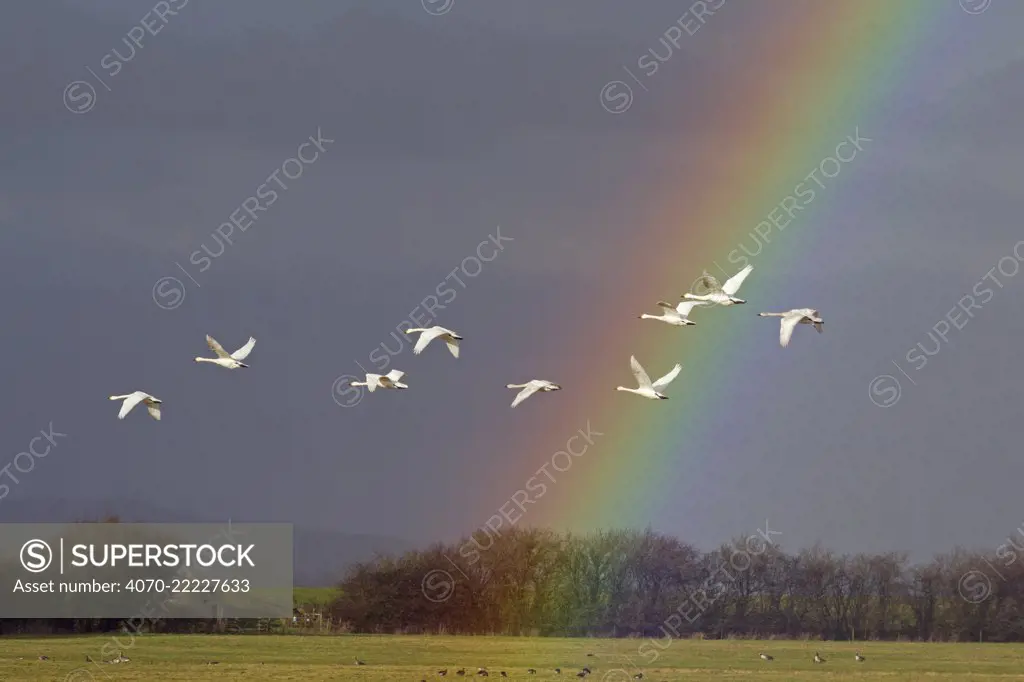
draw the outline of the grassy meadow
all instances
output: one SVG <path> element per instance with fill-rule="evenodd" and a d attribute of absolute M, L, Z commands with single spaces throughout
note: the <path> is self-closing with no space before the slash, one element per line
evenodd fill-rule
<path fill-rule="evenodd" d="M 481 665 L 499 680 L 502 669 L 515 680 L 572 680 L 583 665 L 591 667 L 594 682 L 625 682 L 641 671 L 645 681 L 706 680 L 770 680 L 774 681 L 829 680 L 888 681 L 923 680 L 951 682 L 1024 679 L 1024 645 L 887 643 L 850 644 L 837 642 L 680 640 L 671 642 L 652 664 L 637 651 L 643 640 L 414 636 L 145 635 L 122 639 L 120 648 L 131 661 L 119 664 L 87 663 L 86 654 L 98 661 L 116 656 L 118 647 L 109 636 L 25 638 L 0 638 L 0 680 L 79 682 L 103 681 L 308 680 L 400 681 L 438 680 L 437 670 L 448 668 L 448 680 L 463 666 L 470 678 Z M 775 661 L 763 662 L 757 657 L 760 650 L 775 656 Z M 811 659 L 817 650 L 828 662 L 815 665 Z M 868 659 L 861 664 L 852 659 L 857 649 Z M 353 664 L 356 657 L 365 661 L 364 667 Z M 530 667 L 538 669 L 536 676 L 526 673 Z M 51 660 L 37 660 L 43 654 Z"/>

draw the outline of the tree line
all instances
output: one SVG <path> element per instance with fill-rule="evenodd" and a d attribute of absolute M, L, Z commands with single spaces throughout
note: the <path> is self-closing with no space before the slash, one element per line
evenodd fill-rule
<path fill-rule="evenodd" d="M 911 564 L 905 552 L 841 555 L 818 546 L 788 554 L 775 539 L 777 532 L 767 528 L 704 552 L 671 536 L 650 531 L 609 530 L 582 536 L 526 527 L 434 546 L 396 556 L 383 556 L 351 566 L 339 580 L 339 595 L 323 613 L 337 632 L 537 635 L 546 636 L 638 637 L 654 640 L 691 637 L 816 638 L 833 640 L 1024 641 L 1024 573 L 1013 540 L 988 554 L 958 548 L 923 563 Z M 0 633 L 191 632 L 289 632 L 287 621 L 219 621 L 212 619 L 167 619 L 133 624 L 119 619 L 0 619 Z"/>
<path fill-rule="evenodd" d="M 1018 641 L 1024 638 L 1024 574 L 1011 543 L 988 555 L 959 548 L 912 566 L 905 552 L 841 555 L 818 546 L 789 554 L 773 539 L 778 533 L 767 528 L 754 535 L 738 538 L 706 553 L 676 538 L 651 531 L 605 531 L 583 536 L 538 529 L 517 529 L 477 540 L 474 535 L 453 546 L 442 544 L 396 557 L 381 557 L 353 566 L 340 583 L 341 595 L 331 606 L 331 617 L 353 631 L 368 633 L 428 633 L 667 638 L 696 637 L 807 637 L 833 640 Z"/>

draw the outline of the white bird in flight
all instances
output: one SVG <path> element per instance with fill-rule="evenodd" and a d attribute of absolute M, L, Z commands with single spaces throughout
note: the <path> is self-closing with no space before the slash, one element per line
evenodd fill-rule
<path fill-rule="evenodd" d="M 528 398 L 538 391 L 545 392 L 560 390 L 560 386 L 552 382 L 545 380 L 532 380 L 523 384 L 507 384 L 506 387 L 512 389 L 518 388 L 522 389 L 517 395 L 511 405 L 514 408 Z"/>
<path fill-rule="evenodd" d="M 217 356 L 216 358 L 195 357 L 195 362 L 205 362 L 215 364 L 229 369 L 244 368 L 250 367 L 242 362 L 251 352 L 256 342 L 254 338 L 250 337 L 247 343 L 233 353 L 229 354 L 225 350 L 213 337 L 206 335 L 206 340 L 209 347 Z"/>
<path fill-rule="evenodd" d="M 350 382 L 350 386 L 365 386 L 372 394 L 377 388 L 390 389 L 405 389 L 409 387 L 400 381 L 405 373 L 399 370 L 393 370 L 386 375 L 367 373 L 365 382 L 360 382 L 354 381 Z"/>
<path fill-rule="evenodd" d="M 430 328 L 411 328 L 406 330 L 406 334 L 421 333 L 413 349 L 413 353 L 417 355 L 421 353 L 432 340 L 436 338 L 440 338 L 445 341 L 450 352 L 455 358 L 459 358 L 459 342 L 464 339 L 451 330 L 438 326 L 434 326 Z"/>
<path fill-rule="evenodd" d="M 668 397 L 659 392 L 662 389 L 666 388 L 669 383 L 674 380 L 681 370 L 681 365 L 677 363 L 671 371 L 656 381 L 652 383 L 647 373 L 633 355 L 630 359 L 632 371 L 638 382 L 638 388 L 635 389 L 619 386 L 616 390 L 634 393 L 649 399 L 668 399 Z"/>
<path fill-rule="evenodd" d="M 780 346 L 787 347 L 789 343 L 793 332 L 798 324 L 813 324 L 818 333 L 823 333 L 823 320 L 820 316 L 817 310 L 807 308 L 802 309 L 795 309 L 780 313 L 768 313 L 762 312 L 757 315 L 761 317 L 777 317 L 781 318 L 780 331 Z"/>
<path fill-rule="evenodd" d="M 123 420 L 128 413 L 138 404 L 142 402 L 146 404 L 149 413 L 154 419 L 159 421 L 161 418 L 161 407 L 162 401 L 142 391 L 137 391 L 127 395 L 110 396 L 110 400 L 124 400 L 117 418 Z"/>
<path fill-rule="evenodd" d="M 710 305 L 706 302 L 702 301 L 693 301 L 681 302 L 675 306 L 663 301 L 658 301 L 656 304 L 664 310 L 663 315 L 653 315 L 644 313 L 639 316 L 640 319 L 652 319 L 662 321 L 669 324 L 677 326 L 695 325 L 696 323 L 690 320 L 688 316 L 694 307 L 699 306 Z"/>
<path fill-rule="evenodd" d="M 753 266 L 748 264 L 745 268 L 727 280 L 724 285 L 720 284 L 717 279 L 705 271 L 699 281 L 708 293 L 700 295 L 688 293 L 683 294 L 682 298 L 689 300 L 702 301 L 722 305 L 743 304 L 747 301 L 734 297 L 741 285 L 753 269 Z"/>

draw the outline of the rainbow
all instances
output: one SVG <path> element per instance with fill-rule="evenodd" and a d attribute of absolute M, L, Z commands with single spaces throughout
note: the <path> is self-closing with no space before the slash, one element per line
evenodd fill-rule
<path fill-rule="evenodd" d="M 818 196 L 759 249 L 752 232 L 843 141 L 857 132 L 871 140 L 860 154 L 871 155 L 870 144 L 881 146 L 890 109 L 913 95 L 913 78 L 926 70 L 931 49 L 939 49 L 943 22 L 961 24 L 971 18 L 956 5 L 920 0 L 850 0 L 843 2 L 815 1 L 772 5 L 772 14 L 742 46 L 744 68 L 711 92 L 687 93 L 682 106 L 701 107 L 702 119 L 714 122 L 713 139 L 729 141 L 685 152 L 702 159 L 654 189 L 641 202 L 651 213 L 636 217 L 637 233 L 629 238 L 642 252 L 623 255 L 645 265 L 647 276 L 621 279 L 629 287 L 621 296 L 652 303 L 660 297 L 674 302 L 706 268 L 722 281 L 742 268 L 749 252 L 755 268 L 739 295 L 757 301 L 758 277 L 768 270 L 785 270 L 787 259 L 807 254 L 827 222 L 820 218 L 845 200 L 842 185 L 857 169 L 854 159 L 823 189 L 809 181 Z M 696 313 L 699 327 L 681 330 L 639 321 L 628 339 L 602 341 L 593 349 L 577 348 L 572 373 L 584 383 L 571 388 L 592 397 L 588 406 L 553 407 L 569 394 L 539 398 L 552 406 L 538 430 L 507 446 L 533 467 L 548 461 L 543 456 L 564 448 L 565 440 L 588 422 L 603 435 L 571 466 L 525 514 L 526 525 L 585 531 L 610 527 L 644 527 L 657 519 L 659 506 L 680 502 L 680 479 L 698 479 L 703 453 L 688 445 L 708 440 L 716 430 L 736 427 L 714 414 L 729 409 L 724 397 L 741 388 L 742 358 L 753 357 L 761 339 L 732 339 L 724 349 L 718 321 L 739 310 L 746 316 L 755 306 Z M 633 385 L 627 361 L 633 351 L 654 378 L 667 372 L 677 360 L 684 368 L 667 408 L 615 392 L 604 371 L 595 377 L 593 367 L 619 367 L 620 384 Z M 742 8 L 726 4 L 691 40 L 700 40 Z M 605 319 L 596 321 L 593 338 L 607 337 Z M 671 87 L 670 79 L 659 76 L 649 87 Z M 559 355 L 565 355 L 565 339 L 556 339 Z M 518 485 L 502 492 L 506 499 Z"/>

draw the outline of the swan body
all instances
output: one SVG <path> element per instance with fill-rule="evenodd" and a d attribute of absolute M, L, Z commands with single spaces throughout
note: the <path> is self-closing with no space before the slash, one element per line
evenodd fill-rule
<path fill-rule="evenodd" d="M 350 382 L 350 386 L 361 386 L 366 387 L 369 392 L 374 392 L 377 388 L 390 389 L 405 389 L 409 387 L 400 381 L 405 373 L 399 370 L 393 370 L 386 375 L 372 374 L 370 373 L 366 374 L 366 382 L 360 382 L 354 381 Z"/>
<path fill-rule="evenodd" d="M 746 301 L 735 296 L 743 282 L 754 268 L 749 264 L 739 272 L 727 280 L 724 284 L 720 284 L 715 277 L 705 271 L 699 281 L 708 293 L 700 295 L 688 293 L 683 294 L 682 298 L 689 300 L 698 301 L 727 306 L 737 304 L 745 304 Z"/>
<path fill-rule="evenodd" d="M 663 301 L 658 301 L 657 305 L 663 309 L 662 315 L 652 315 L 645 313 L 639 316 L 640 319 L 652 319 L 661 321 L 676 326 L 681 326 L 694 325 L 697 324 L 687 318 L 693 308 L 697 306 L 709 305 L 709 303 L 702 301 L 690 301 L 682 302 L 675 306 Z"/>
<path fill-rule="evenodd" d="M 771 661 L 775 659 L 770 655 L 763 653 L 758 654 L 760 658 L 765 661 Z"/>
<path fill-rule="evenodd" d="M 855 661 L 860 662 L 862 662 L 866 660 L 864 656 L 862 656 L 859 652 L 855 652 Z"/>
<path fill-rule="evenodd" d="M 206 334 L 206 340 L 209 347 L 217 356 L 216 358 L 195 357 L 195 362 L 205 362 L 213 364 L 229 369 L 247 368 L 250 367 L 242 362 L 251 352 L 256 342 L 254 338 L 250 337 L 247 343 L 233 353 L 228 354 L 218 341 Z"/>
<path fill-rule="evenodd" d="M 761 317 L 777 317 L 781 318 L 780 329 L 780 346 L 787 347 L 789 343 L 793 332 L 798 324 L 812 324 L 819 333 L 823 333 L 823 320 L 820 316 L 817 310 L 807 308 L 802 309 L 795 309 L 780 313 L 767 313 L 763 312 L 758 314 Z"/>
<path fill-rule="evenodd" d="M 411 328 L 406 330 L 406 334 L 418 333 L 422 333 L 413 349 L 413 353 L 417 355 L 421 353 L 432 340 L 436 338 L 440 338 L 445 341 L 450 352 L 455 358 L 459 358 L 459 341 L 463 340 L 463 337 L 448 329 L 438 326 L 434 326 L 429 328 Z"/>
<path fill-rule="evenodd" d="M 545 380 L 532 380 L 523 384 L 507 384 L 506 387 L 512 389 L 518 388 L 522 389 L 513 401 L 510 407 L 514 408 L 528 398 L 538 391 L 547 392 L 561 390 L 560 386 L 552 382 Z"/>
<path fill-rule="evenodd" d="M 633 355 L 630 359 L 632 371 L 638 382 L 638 388 L 634 389 L 620 386 L 615 390 L 633 393 L 649 399 L 668 399 L 668 396 L 661 394 L 660 390 L 665 388 L 680 373 L 682 366 L 678 364 L 668 373 L 653 383 L 644 369 Z"/>
<path fill-rule="evenodd" d="M 118 395 L 109 397 L 110 400 L 124 400 L 117 418 L 123 420 L 128 413 L 138 404 L 141 402 L 146 405 L 149 413 L 154 419 L 159 421 L 161 418 L 161 407 L 162 401 L 142 391 L 137 391 L 127 395 Z"/>
<path fill-rule="evenodd" d="M 815 663 L 822 663 L 826 662 L 826 659 L 824 659 L 816 652 L 813 659 Z"/>

